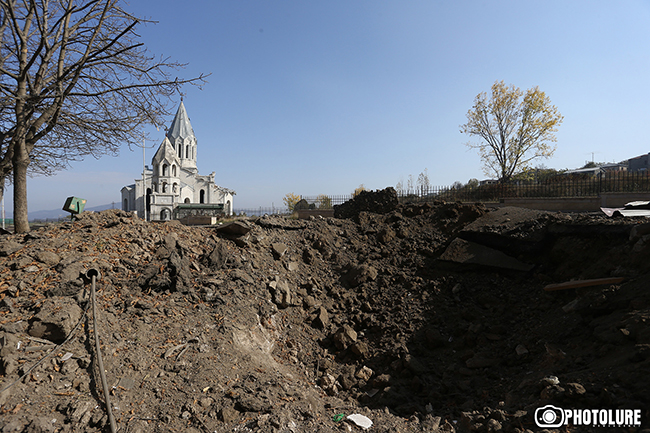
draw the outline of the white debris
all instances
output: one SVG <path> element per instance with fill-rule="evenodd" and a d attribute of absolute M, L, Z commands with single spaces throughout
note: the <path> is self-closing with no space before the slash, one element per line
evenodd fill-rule
<path fill-rule="evenodd" d="M 354 414 L 347 416 L 347 419 L 351 421 L 356 424 L 356 425 L 365 429 L 367 429 L 371 427 L 373 423 L 372 422 L 369 418 L 363 415 L 359 414 Z"/>

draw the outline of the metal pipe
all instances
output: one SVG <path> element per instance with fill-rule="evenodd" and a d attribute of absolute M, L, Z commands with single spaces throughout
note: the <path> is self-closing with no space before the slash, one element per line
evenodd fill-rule
<path fill-rule="evenodd" d="M 91 279 L 91 296 L 93 315 L 93 329 L 95 340 L 96 352 L 103 390 L 107 412 L 111 430 L 111 433 L 117 433 L 117 428 L 111 406 L 108 386 L 103 363 L 103 360 L 100 348 L 100 343 L 97 323 L 96 306 L 96 281 L 100 275 L 99 270 L 92 268 L 86 272 L 86 276 Z"/>

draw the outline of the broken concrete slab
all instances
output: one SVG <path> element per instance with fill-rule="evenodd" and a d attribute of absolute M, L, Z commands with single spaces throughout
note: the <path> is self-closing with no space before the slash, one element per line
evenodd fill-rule
<path fill-rule="evenodd" d="M 622 208 L 610 208 L 600 207 L 601 211 L 610 217 L 643 217 L 650 218 L 650 201 L 634 201 L 628 203 Z"/>
<path fill-rule="evenodd" d="M 441 260 L 469 265 L 477 265 L 519 271 L 528 271 L 532 269 L 533 265 L 522 262 L 495 249 L 476 243 L 464 240 L 465 239 L 455 238 L 440 257 Z"/>
<path fill-rule="evenodd" d="M 533 252 L 542 248 L 546 239 L 547 227 L 546 222 L 553 217 L 553 213 L 544 211 L 514 207 L 503 207 L 485 214 L 463 228 L 459 234 L 460 238 L 502 250 L 510 251 L 517 254 Z"/>
<path fill-rule="evenodd" d="M 229 236 L 241 236 L 245 235 L 251 231 L 252 227 L 244 221 L 234 221 L 220 226 L 216 229 L 219 234 L 223 234 Z"/>

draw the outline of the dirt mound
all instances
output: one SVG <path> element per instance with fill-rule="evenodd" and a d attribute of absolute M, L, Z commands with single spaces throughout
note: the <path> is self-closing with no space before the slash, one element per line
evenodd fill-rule
<path fill-rule="evenodd" d="M 548 404 L 573 409 L 642 409 L 643 428 L 648 425 L 650 346 L 650 297 L 643 282 L 649 270 L 648 226 L 634 220 L 609 220 L 599 216 L 528 212 L 510 208 L 491 211 L 480 205 L 450 203 L 392 206 L 388 197 L 377 214 L 357 204 L 352 219 L 293 220 L 273 216 L 244 220 L 218 228 L 189 228 L 174 222 L 149 224 L 121 211 L 82 214 L 77 222 L 52 225 L 25 235 L 5 235 L 0 240 L 0 432 L 107 431 L 107 418 L 96 368 L 91 321 L 88 317 L 88 268 L 99 268 L 98 295 L 100 337 L 115 419 L 123 432 L 186 431 L 333 432 L 362 429 L 345 416 L 362 413 L 373 422 L 372 430 L 383 432 L 439 432 L 462 431 L 509 432 L 542 431 L 534 422 L 535 409 Z M 542 289 L 549 283 L 614 276 L 626 278 L 622 284 L 548 292 Z M 461 261 L 472 249 L 456 254 L 463 243 L 479 244 L 484 255 Z M 511 260 L 528 265 L 523 268 L 502 267 Z M 570 431 L 593 431 L 592 427 L 575 427 Z"/>
<path fill-rule="evenodd" d="M 363 190 L 353 198 L 342 204 L 334 206 L 334 216 L 337 218 L 355 218 L 361 212 L 370 212 L 378 214 L 385 214 L 396 209 L 398 205 L 398 200 L 397 193 L 394 188 L 390 187 L 383 190 L 371 191 Z"/>

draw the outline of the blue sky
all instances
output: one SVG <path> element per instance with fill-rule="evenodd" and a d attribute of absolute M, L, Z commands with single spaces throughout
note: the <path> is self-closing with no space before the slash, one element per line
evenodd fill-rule
<path fill-rule="evenodd" d="M 523 89 L 539 86 L 563 115 L 554 158 L 539 161 L 550 168 L 577 168 L 592 159 L 613 162 L 650 152 L 646 127 L 650 113 L 650 1 L 518 1 L 337 0 L 317 1 L 291 0 L 133 0 L 127 8 L 135 15 L 156 20 L 159 24 L 140 27 L 141 38 L 153 55 L 163 55 L 189 65 L 177 75 L 184 77 L 212 73 L 203 89 L 187 86 L 184 102 L 198 140 L 198 165 L 201 175 L 216 171 L 216 184 L 236 190 L 234 208 L 281 207 L 284 194 L 348 194 L 362 183 L 368 189 L 383 189 L 427 169 L 433 186 L 485 178 L 478 155 L 463 144 L 471 139 L 458 131 L 475 97 L 499 79 Z M 142 150 L 123 148 L 118 157 L 89 158 L 52 177 L 31 178 L 28 183 L 29 210 L 59 209 L 69 194 L 88 199 L 87 207 L 120 201 L 120 188 L 137 178 L 142 169 Z M 151 129 L 148 147 L 161 144 L 164 132 Z M 11 210 L 11 187 L 7 188 L 6 207 Z M 156 149 L 148 149 L 146 156 L 148 165 Z"/>

